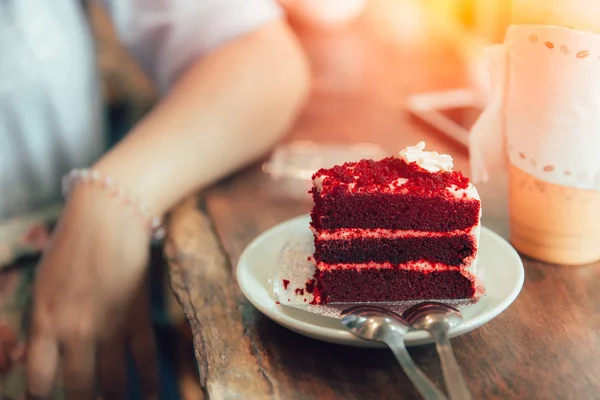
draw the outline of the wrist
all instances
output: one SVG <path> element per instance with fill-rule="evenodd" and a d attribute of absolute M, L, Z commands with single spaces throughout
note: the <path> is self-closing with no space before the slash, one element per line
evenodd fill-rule
<path fill-rule="evenodd" d="M 149 214 L 157 216 L 161 216 L 166 212 L 170 206 L 170 202 L 169 192 L 164 190 L 165 172 L 165 168 L 157 168 L 159 163 L 152 163 L 145 159 L 140 155 L 125 155 L 114 153 L 120 149 L 115 148 L 113 151 L 108 153 L 90 168 L 101 174 L 112 178 L 140 200 L 148 210 Z M 127 163 L 122 161 L 127 159 Z"/>
<path fill-rule="evenodd" d="M 104 174 L 94 169 L 74 169 L 63 178 L 63 193 L 66 199 L 74 194 L 86 204 L 94 203 L 99 204 L 101 209 L 105 199 L 108 204 L 112 202 L 114 207 L 125 208 L 151 235 L 153 240 L 158 241 L 164 239 L 164 230 L 162 226 L 162 218 L 152 213 L 140 197 L 112 177 Z"/>

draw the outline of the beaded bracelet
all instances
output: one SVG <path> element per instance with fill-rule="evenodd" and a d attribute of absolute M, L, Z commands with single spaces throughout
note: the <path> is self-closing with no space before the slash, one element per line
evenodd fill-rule
<path fill-rule="evenodd" d="M 165 230 L 162 224 L 162 219 L 159 217 L 153 217 L 148 210 L 142 203 L 138 197 L 133 197 L 128 190 L 120 187 L 112 178 L 101 175 L 98 171 L 90 169 L 74 169 L 62 178 L 62 192 L 64 197 L 68 198 L 75 184 L 80 183 L 90 183 L 94 184 L 99 183 L 101 188 L 109 189 L 111 195 L 123 198 L 125 204 L 131 204 L 142 217 L 147 220 L 152 236 L 153 240 L 159 242 L 165 237 Z"/>

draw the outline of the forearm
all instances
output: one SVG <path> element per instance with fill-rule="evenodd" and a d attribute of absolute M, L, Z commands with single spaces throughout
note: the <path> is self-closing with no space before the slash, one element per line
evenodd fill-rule
<path fill-rule="evenodd" d="M 187 194 L 215 181 L 263 155 L 285 132 L 305 99 L 308 86 L 307 67 L 299 46 L 283 23 L 277 22 L 228 44 L 187 68 L 171 91 L 140 124 L 134 128 L 124 140 L 98 162 L 95 168 L 107 175 L 114 177 L 119 183 L 140 196 L 153 212 L 163 213 Z"/>

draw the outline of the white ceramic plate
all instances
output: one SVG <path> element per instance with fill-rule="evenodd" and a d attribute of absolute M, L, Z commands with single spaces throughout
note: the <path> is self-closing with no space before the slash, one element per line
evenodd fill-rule
<path fill-rule="evenodd" d="M 309 337 L 333 343 L 362 347 L 382 347 L 379 343 L 371 342 L 356 338 L 344 328 L 338 320 L 283 305 L 276 304 L 277 298 L 274 293 L 269 271 L 277 267 L 277 261 L 283 245 L 289 240 L 302 235 L 312 234 L 309 229 L 309 215 L 303 215 L 284 222 L 266 231 L 253 240 L 243 252 L 238 263 L 236 276 L 243 293 L 252 304 L 265 315 L 277 323 L 293 331 Z M 524 269 L 520 257 L 511 245 L 497 234 L 482 226 L 477 263 L 479 272 L 484 278 L 486 293 L 477 303 L 461 308 L 464 318 L 463 323 L 450 332 L 450 336 L 454 337 L 471 331 L 490 321 L 506 309 L 515 299 L 521 290 L 524 279 Z M 411 331 L 405 336 L 406 345 L 419 345 L 433 342 L 425 331 Z"/>

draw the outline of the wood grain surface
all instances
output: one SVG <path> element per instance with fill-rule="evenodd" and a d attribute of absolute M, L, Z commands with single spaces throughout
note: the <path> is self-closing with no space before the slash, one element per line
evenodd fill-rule
<path fill-rule="evenodd" d="M 275 224 L 309 211 L 311 204 L 307 196 L 285 196 L 275 192 L 273 182 L 255 165 L 219 183 L 205 192 L 182 203 L 171 215 L 166 253 L 169 262 L 172 287 L 193 329 L 201 384 L 208 399 L 416 399 L 420 398 L 389 352 L 385 350 L 359 349 L 329 344 L 298 335 L 267 319 L 246 301 L 235 281 L 234 269 L 241 253 L 253 238 Z M 323 142 L 374 142 L 391 152 L 425 139 L 429 147 L 452 154 L 457 168 L 468 173 L 468 155 L 465 149 L 430 130 L 407 114 L 403 107 L 407 94 L 423 90 L 460 87 L 465 81 L 461 59 L 448 49 L 457 44 L 438 37 L 422 36 L 415 43 L 394 34 L 394 21 L 401 21 L 403 16 L 371 8 L 360 21 L 345 31 L 327 34 L 303 32 L 299 34 L 313 65 L 315 80 L 313 95 L 286 140 L 305 139 Z M 600 264 L 578 267 L 554 266 L 523 258 L 527 273 L 523 291 L 512 306 L 494 320 L 469 334 L 453 339 L 456 356 L 476 399 L 600 399 Z M 478 186 L 483 202 L 484 224 L 506 237 L 507 226 L 505 173 L 497 170 L 490 183 Z M 410 348 L 411 355 L 426 374 L 443 387 L 439 362 L 433 346 Z"/>

